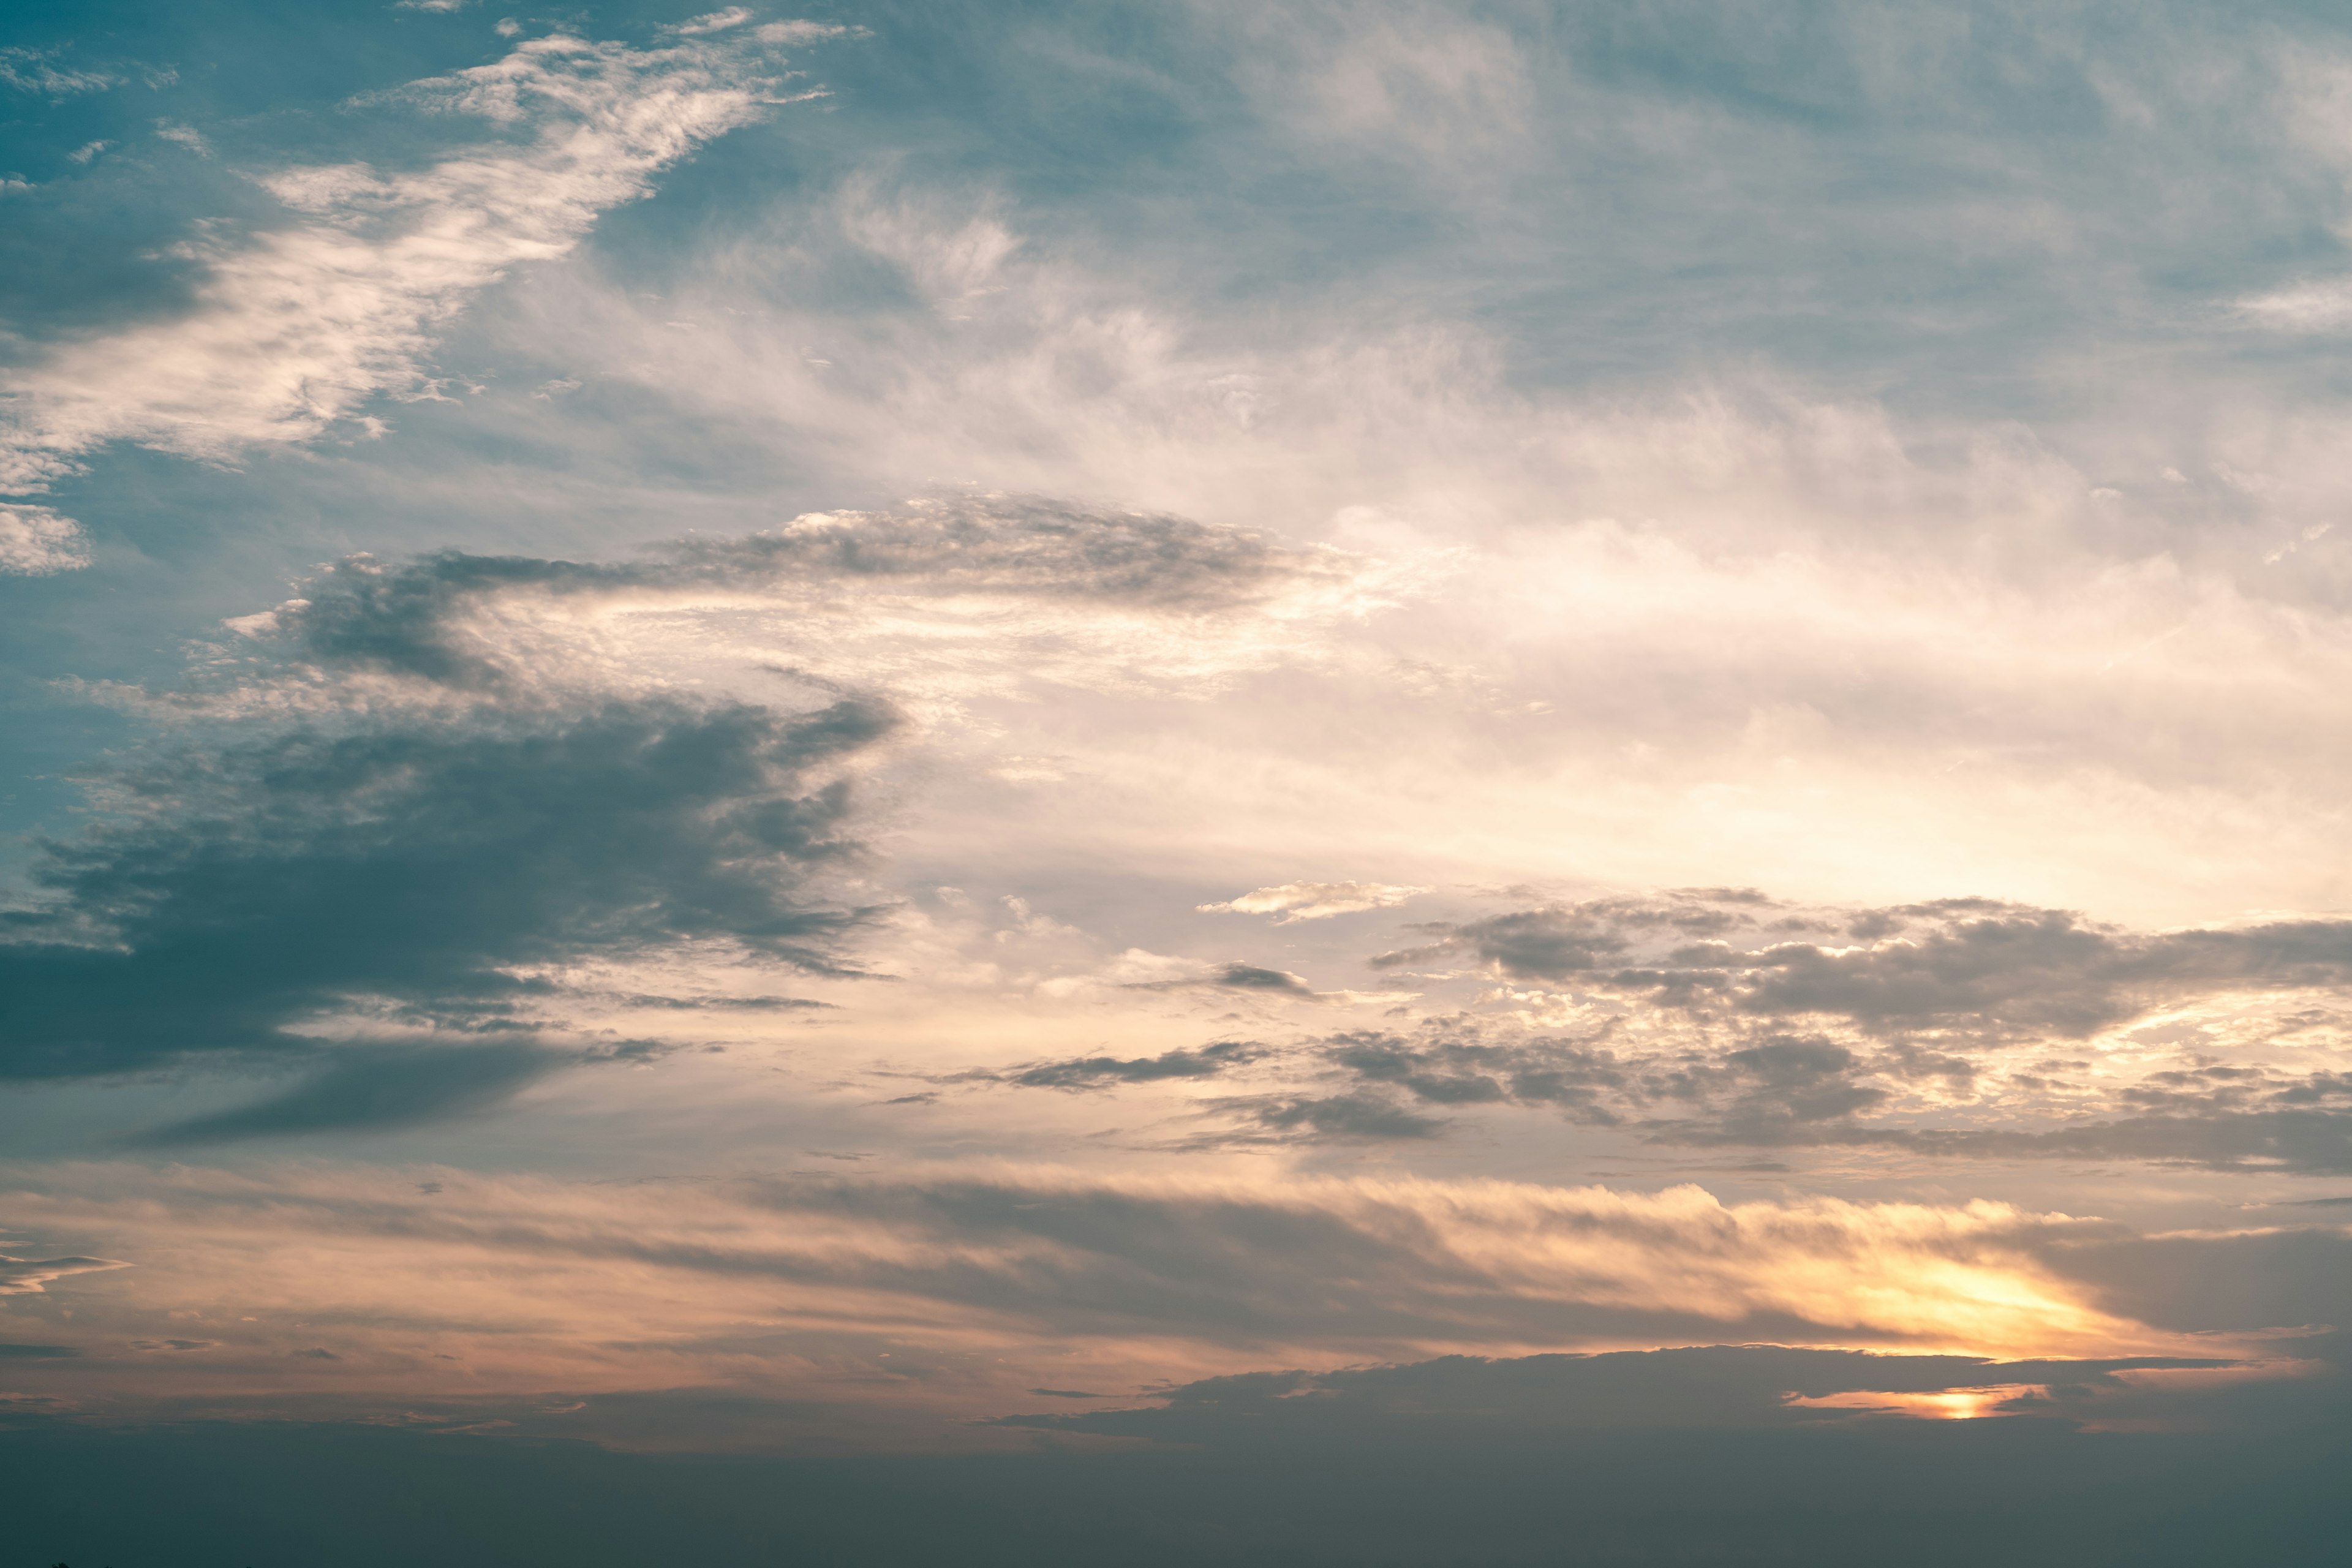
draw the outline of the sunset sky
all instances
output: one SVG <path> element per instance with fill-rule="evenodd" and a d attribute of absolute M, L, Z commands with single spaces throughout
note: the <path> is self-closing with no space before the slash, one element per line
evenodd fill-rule
<path fill-rule="evenodd" d="M 601 4 L 513 16 L 471 0 L 184 6 L 90 0 L 17 13 L 0 34 L 0 1469 L 49 1479 L 1 1502 L 38 1562 L 635 1563 L 643 1538 L 806 1562 L 1711 1562 L 1715 1529 L 1765 1562 L 2320 1563 L 2344 1527 L 2352 1249 L 2352 19 L 2324 6 L 2131 4 L 843 4 L 816 13 Z M 1849 1515 L 1864 1495 L 1888 1518 L 1966 1520 L 1895 1553 Z M 354 1546 L 335 1490 L 425 1500 Z M 179 1478 L 102 1502 L 100 1475 Z"/>

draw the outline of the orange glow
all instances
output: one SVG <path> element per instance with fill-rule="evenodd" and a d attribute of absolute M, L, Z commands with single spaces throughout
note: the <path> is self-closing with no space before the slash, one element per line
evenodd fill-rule
<path fill-rule="evenodd" d="M 1889 1393 L 1865 1390 L 1843 1392 L 1821 1396 L 1786 1395 L 1783 1403 L 1790 1407 L 1882 1414 L 1932 1420 L 1969 1420 L 1995 1414 L 2000 1404 L 2024 1394 L 2041 1392 L 2032 1384 L 2003 1384 L 1927 1393 Z"/>

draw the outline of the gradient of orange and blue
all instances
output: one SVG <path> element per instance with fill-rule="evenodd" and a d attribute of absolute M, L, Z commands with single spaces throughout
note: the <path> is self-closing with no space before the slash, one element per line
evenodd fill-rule
<path fill-rule="evenodd" d="M 97 0 L 16 16 L 0 61 L 0 1476 L 24 1560 L 620 1564 L 665 1554 L 814 1562 L 2327 1563 L 2352 1519 L 2326 1458 L 2352 1438 L 2352 26 L 2300 7 L 1831 4 L 839 5 L 818 14 L 608 5 L 538 18 L 455 0 L 186 9 Z"/>

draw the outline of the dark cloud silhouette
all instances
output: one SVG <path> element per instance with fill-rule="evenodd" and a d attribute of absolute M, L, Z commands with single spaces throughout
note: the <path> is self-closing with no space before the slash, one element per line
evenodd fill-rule
<path fill-rule="evenodd" d="M 1026 1067 L 1002 1073 L 966 1075 L 1024 1087 L 1097 1090 L 1125 1083 L 1211 1078 L 1265 1057 L 1266 1050 L 1254 1042 L 1225 1040 L 1195 1049 L 1172 1049 L 1157 1057 L 1122 1059 L 1106 1056 L 1076 1058 Z"/>
<path fill-rule="evenodd" d="M 0 1342 L 0 1360 L 17 1359 L 68 1359 L 80 1356 L 83 1352 L 75 1347 L 23 1342 Z"/>
<path fill-rule="evenodd" d="M 1275 991 L 1311 996 L 1312 992 L 1297 975 L 1234 961 L 1223 965 L 1213 979 L 1214 984 L 1236 989 Z"/>
<path fill-rule="evenodd" d="M 1790 1402 L 1839 1394 L 1938 1393 L 1958 1389 L 2064 1387 L 2084 1397 L 2126 1389 L 2119 1372 L 2235 1365 L 2221 1358 L 1999 1361 L 1973 1356 L 1891 1354 L 1757 1345 L 1719 1345 L 1639 1352 L 1542 1355 L 1500 1360 L 1456 1354 L 1420 1363 L 1323 1372 L 1259 1372 L 1200 1380 L 1156 1395 L 1157 1407 L 1015 1415 L 1002 1424 L 1184 1443 L 1330 1441 L 1348 1432 L 1379 1432 L 1390 1440 L 1472 1427 L 1486 1443 L 1578 1429 L 1753 1426 L 1789 1427 L 1824 1420 L 1823 1410 Z"/>
<path fill-rule="evenodd" d="M 417 1120 L 488 1102 L 554 1065 L 532 1011 L 551 990 L 514 969 L 688 939 L 730 939 L 777 963 L 838 971 L 838 942 L 860 915 L 810 896 L 810 877 L 855 856 L 847 784 L 814 776 L 885 731 L 888 714 L 856 701 L 798 716 L 760 707 L 656 700 L 331 733 L 304 731 L 177 757 L 127 781 L 143 809 L 48 851 L 34 879 L 45 899 L 0 920 L 0 1078 L 32 1079 L 115 1075 L 205 1059 L 321 1064 L 320 1076 L 261 1105 L 179 1124 L 154 1136 L 177 1142 Z M 378 1037 L 331 1047 L 299 1031 L 307 1022 L 353 1015 Z M 436 1031 L 440 1048 L 402 1048 L 398 1032 Z"/>
<path fill-rule="evenodd" d="M 2241 1423 L 2168 1432 L 2079 1433 L 2063 1419 L 2009 1416 L 1959 1423 L 1829 1418 L 1765 1426 L 1529 1428 L 1370 1410 L 1362 1388 L 1271 1401 L 1261 1419 L 1192 1415 L 1202 1442 L 1105 1443 L 1049 1426 L 960 1427 L 1035 1447 L 985 1455 L 840 1454 L 840 1432 L 879 1423 L 876 1407 L 744 1398 L 719 1392 L 586 1396 L 549 1415 L 546 1399 L 436 1410 L 411 1400 L 396 1420 L 194 1421 L 128 1429 L 26 1411 L 0 1423 L 0 1465 L 16 1484 L 9 1530 L 35 1562 L 67 1560 L 97 1541 L 114 1563 L 233 1554 L 266 1539 L 285 1560 L 392 1568 L 425 1562 L 493 1562 L 519 1568 L 630 1568 L 647 1562 L 966 1563 L 998 1568 L 1093 1564 L 1504 1568 L 1569 1561 L 1596 1568 L 1738 1564 L 1832 1568 L 1900 1561 L 1942 1568 L 2004 1562 L 2045 1568 L 2208 1568 L 2211 1563 L 2316 1564 L 2335 1560 L 2352 1519 L 2339 1469 L 2351 1424 L 2337 1403 L 2248 1432 Z M 892 1435 L 935 1451 L 943 1430 Z M 516 1437 L 480 1435 L 486 1421 L 512 1421 Z"/>
<path fill-rule="evenodd" d="M 1314 1000 L 1317 994 L 1297 973 L 1258 966 L 1236 960 L 1223 963 L 1207 973 L 1178 979 L 1127 983 L 1123 988 L 1137 991 L 1180 991 L 1202 987 L 1268 993 Z"/>

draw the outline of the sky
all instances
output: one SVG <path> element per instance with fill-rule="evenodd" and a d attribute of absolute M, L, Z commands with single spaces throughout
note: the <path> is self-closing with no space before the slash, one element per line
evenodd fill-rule
<path fill-rule="evenodd" d="M 2326 1456 L 2352 1437 L 2352 728 L 2351 24 L 2332 6 L 2140 4 L 842 4 L 829 7 L 85 2 L 16 9 L 0 31 L 0 1436 L 25 1562 L 622 1563 L 664 1552 L 823 1562 L 1766 1562 L 2319 1563 L 2351 1519 Z"/>

